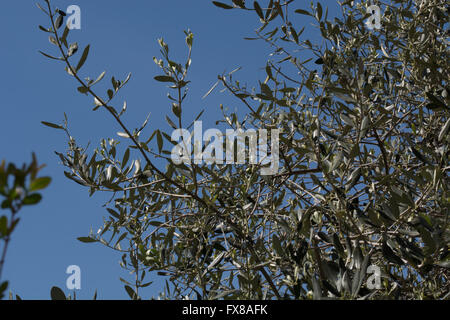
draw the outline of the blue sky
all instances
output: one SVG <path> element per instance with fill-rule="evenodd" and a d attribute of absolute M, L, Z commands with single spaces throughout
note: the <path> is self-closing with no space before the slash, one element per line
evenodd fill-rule
<path fill-rule="evenodd" d="M 13 236 L 6 263 L 4 278 L 9 280 L 11 290 L 25 299 L 48 299 L 51 286 L 57 285 L 66 291 L 66 268 L 70 265 L 79 265 L 82 273 L 82 289 L 76 293 L 79 298 L 90 299 L 97 288 L 99 299 L 128 299 L 119 278 L 130 277 L 119 265 L 120 255 L 98 244 L 83 244 L 75 239 L 88 234 L 90 229 L 97 230 L 107 213 L 102 206 L 108 199 L 106 194 L 97 194 L 90 199 L 86 190 L 63 176 L 64 169 L 54 151 L 62 152 L 66 151 L 66 138 L 62 132 L 45 127 L 40 121 L 62 123 L 64 111 L 68 116 L 71 132 L 81 146 L 90 143 L 96 148 L 101 138 L 114 137 L 119 129 L 109 115 L 102 111 L 92 112 L 92 99 L 78 93 L 74 79 L 68 76 L 61 63 L 43 58 L 37 50 L 56 54 L 45 33 L 38 30 L 38 25 L 48 26 L 48 19 L 35 5 L 36 0 L 28 1 L 4 1 L 0 13 L 0 32 L 2 43 L 0 54 L 1 79 L 0 158 L 20 164 L 31 160 L 31 152 L 35 152 L 40 163 L 48 164 L 41 174 L 53 177 L 52 185 L 43 192 L 44 200 L 38 205 L 20 211 L 21 221 Z M 115 99 L 115 106 L 120 106 L 125 99 L 128 104 L 128 111 L 123 120 L 132 128 L 139 127 L 151 111 L 148 135 L 155 129 L 169 130 L 163 116 L 170 113 L 170 104 L 166 97 L 168 90 L 153 79 L 159 72 L 152 58 L 159 55 L 158 38 L 162 37 L 169 45 L 175 61 L 184 61 L 187 52 L 183 30 L 190 28 L 195 36 L 190 77 L 191 83 L 189 97 L 183 110 L 193 110 L 186 117 L 192 119 L 205 107 L 205 121 L 213 124 L 220 116 L 220 102 L 232 109 L 243 108 L 226 93 L 216 92 L 204 100 L 200 99 L 215 82 L 218 74 L 243 66 L 238 76 L 253 85 L 266 77 L 264 69 L 270 50 L 264 43 L 257 41 L 245 41 L 244 37 L 252 36 L 259 23 L 255 14 L 236 10 L 221 10 L 206 0 L 196 1 L 172 0 L 161 1 L 77 0 L 54 0 L 53 5 L 64 10 L 73 3 L 81 8 L 81 30 L 71 31 L 70 42 L 78 41 L 81 51 L 86 44 L 91 44 L 90 56 L 80 75 L 94 77 L 107 70 L 106 84 L 113 75 L 118 79 L 124 79 L 129 72 L 133 73 L 130 82 Z M 155 282 L 146 292 L 144 298 L 156 297 L 161 288 L 161 282 L 154 278 Z M 294 20 L 300 28 L 313 20 L 298 15 Z M 294 8 L 308 8 L 310 2 L 298 1 Z M 335 1 L 322 1 L 323 5 L 336 5 Z M 99 86 L 102 96 L 106 87 Z"/>

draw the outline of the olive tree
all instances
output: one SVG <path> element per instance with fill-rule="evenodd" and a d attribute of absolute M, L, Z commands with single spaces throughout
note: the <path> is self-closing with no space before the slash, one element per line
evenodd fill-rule
<path fill-rule="evenodd" d="M 94 86 L 105 77 L 104 72 L 95 80 L 81 74 L 90 47 L 81 50 L 77 59 L 78 44 L 69 42 L 70 29 L 62 29 L 65 13 L 47 4 L 40 8 L 49 16 L 50 26 L 39 28 L 47 33 L 56 53 L 41 52 L 47 57 L 61 63 L 77 85 L 80 93 L 91 97 L 97 110 L 107 113 L 122 129 L 118 138 L 103 139 L 95 151 L 80 147 L 70 133 L 68 123 L 49 125 L 65 132 L 69 138 L 68 151 L 57 154 L 66 168 L 65 174 L 70 179 L 89 189 L 90 195 L 105 191 L 115 193 L 100 233 L 78 238 L 84 242 L 96 242 L 121 253 L 121 266 L 133 273 L 133 280 L 125 280 L 125 288 L 132 299 L 140 299 L 141 288 L 150 285 L 154 273 L 167 278 L 166 287 L 161 289 L 161 298 L 226 299 L 303 299 L 307 298 L 372 299 L 399 299 L 448 298 L 449 256 L 449 100 L 448 4 L 440 0 L 369 2 L 343 1 L 340 16 L 329 18 L 327 9 L 318 2 L 309 4 L 291 0 L 212 2 L 223 11 L 244 10 L 260 21 L 252 41 L 264 41 L 273 51 L 265 66 L 267 76 L 252 87 L 239 81 L 237 72 L 219 75 L 216 86 L 222 86 L 247 112 L 244 117 L 221 106 L 222 117 L 216 122 L 231 129 L 279 130 L 279 135 L 268 135 L 269 155 L 279 154 L 279 170 L 271 175 L 263 174 L 264 163 L 252 163 L 248 152 L 243 163 L 201 163 L 194 161 L 173 162 L 171 150 L 176 143 L 170 133 L 157 128 L 147 133 L 147 121 L 138 129 L 132 130 L 122 119 L 127 105 L 114 105 L 114 97 L 130 79 L 111 78 L 112 87 L 103 96 Z M 203 116 L 192 117 L 184 112 L 194 35 L 186 30 L 187 58 L 179 63 L 171 59 L 168 44 L 160 39 L 161 57 L 153 59 L 162 71 L 154 79 L 169 85 L 171 113 L 166 120 L 175 131 Z M 369 5 L 378 5 L 381 10 L 380 28 L 374 28 L 371 19 L 377 19 Z M 320 35 L 320 43 L 307 38 L 305 28 L 313 28 Z M 291 21 L 298 14 L 313 25 L 298 26 Z M 117 152 L 118 142 L 128 145 L 122 155 Z M 158 166 L 161 159 L 167 161 L 166 166 Z"/>

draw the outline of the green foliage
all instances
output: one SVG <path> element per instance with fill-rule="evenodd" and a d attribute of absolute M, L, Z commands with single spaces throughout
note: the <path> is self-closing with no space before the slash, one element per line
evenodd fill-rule
<path fill-rule="evenodd" d="M 175 164 L 170 159 L 171 135 L 157 128 L 144 139 L 148 118 L 138 130 L 130 131 L 120 118 L 128 108 L 125 102 L 120 113 L 109 103 L 130 78 L 122 82 L 113 78 L 105 100 L 93 91 L 93 85 L 104 78 L 104 73 L 95 81 L 80 76 L 78 67 L 71 65 L 77 51 L 63 48 L 67 34 L 60 36 L 55 15 L 50 15 L 51 27 L 40 29 L 51 34 L 61 57 L 47 56 L 61 61 L 80 86 L 77 90 L 94 98 L 95 110 L 102 108 L 121 126 L 120 141 L 128 144 L 123 156 L 117 153 L 118 139 L 103 139 L 93 154 L 78 146 L 68 131 L 67 120 L 63 126 L 44 123 L 48 126 L 64 130 L 70 138 L 67 154 L 58 153 L 68 178 L 90 189 L 90 196 L 99 191 L 115 193 L 100 233 L 78 238 L 83 242 L 98 242 L 122 254 L 121 267 L 134 273 L 133 284 L 122 279 L 131 298 L 139 300 L 139 289 L 151 284 L 145 281 L 153 272 L 168 278 L 161 298 L 238 299 L 306 299 L 310 298 L 359 299 L 448 299 L 449 285 L 449 148 L 449 80 L 448 33 L 444 26 L 448 19 L 448 8 L 442 0 L 394 1 L 385 7 L 381 30 L 370 30 L 365 26 L 366 6 L 349 0 L 341 4 L 342 16 L 329 21 L 328 10 L 319 3 L 306 8 L 292 8 L 296 2 L 271 0 L 247 5 L 244 1 L 212 2 L 218 8 L 254 12 L 260 24 L 255 38 L 266 42 L 274 51 L 266 66 L 267 77 L 254 87 L 247 87 L 234 78 L 236 71 L 218 76 L 218 82 L 207 94 L 220 84 L 248 111 L 245 119 L 221 106 L 223 118 L 217 121 L 231 128 L 280 129 L 280 173 L 262 177 L 259 165 Z M 171 115 L 165 119 L 174 130 L 201 117 L 183 117 L 193 41 L 192 33 L 186 32 L 188 54 L 185 64 L 171 60 L 168 44 L 159 39 L 162 59 L 153 58 L 163 72 L 154 79 L 168 85 Z M 305 38 L 304 27 L 300 29 L 288 19 L 296 14 L 314 22 L 322 38 L 318 45 Z M 367 270 L 371 264 L 381 269 L 381 288 L 374 289 L 369 287 Z M 163 170 L 152 162 L 153 157 L 167 159 L 167 165 Z M 86 61 L 88 46 L 78 65 Z"/>
<path fill-rule="evenodd" d="M 2 273 L 5 263 L 8 246 L 11 240 L 11 235 L 17 226 L 20 219 L 17 216 L 19 212 L 24 206 L 37 204 L 41 201 L 42 197 L 37 191 L 44 189 L 50 184 L 52 178 L 46 177 L 38 177 L 38 172 L 45 166 L 39 166 L 33 152 L 32 161 L 29 165 L 24 164 L 21 168 L 12 163 L 7 163 L 3 160 L 0 164 L 0 194 L 1 210 L 10 210 L 10 215 L 0 214 L 0 241 L 3 242 L 3 248 L 0 259 L 0 299 L 3 298 L 8 287 L 8 281 L 2 282 Z"/>
<path fill-rule="evenodd" d="M 63 291 L 58 287 L 52 287 L 51 292 L 51 300 L 67 300 L 67 299 Z"/>

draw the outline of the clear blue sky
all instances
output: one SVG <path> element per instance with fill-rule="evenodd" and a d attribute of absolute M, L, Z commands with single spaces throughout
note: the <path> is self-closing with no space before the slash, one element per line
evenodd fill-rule
<path fill-rule="evenodd" d="M 0 53 L 1 78 L 0 83 L 0 159 L 21 164 L 31 160 L 31 151 L 35 152 L 40 163 L 48 164 L 41 174 L 53 177 L 53 183 L 43 192 L 44 200 L 38 205 L 20 211 L 21 221 L 13 236 L 6 263 L 4 278 L 10 281 L 10 288 L 24 299 L 48 299 L 51 286 L 60 286 L 67 294 L 65 269 L 70 265 L 80 265 L 82 273 L 82 289 L 76 293 L 81 298 L 90 300 L 96 288 L 100 299 L 128 299 L 119 277 L 127 279 L 129 275 L 119 267 L 120 255 L 98 244 L 83 244 L 75 239 L 98 229 L 107 213 L 103 207 L 108 195 L 97 194 L 89 199 L 87 190 L 64 177 L 62 166 L 53 151 L 63 152 L 67 149 L 64 133 L 42 126 L 41 121 L 61 123 L 64 111 L 68 116 L 72 134 L 81 145 L 97 146 L 101 138 L 112 137 L 117 139 L 118 128 L 109 115 L 102 111 L 92 112 L 92 99 L 77 93 L 75 80 L 66 74 L 61 63 L 44 58 L 37 51 L 55 52 L 47 37 L 37 26 L 49 24 L 47 18 L 35 5 L 36 0 L 18 1 L 3 1 L 0 13 L 0 38 L 2 42 Z M 183 30 L 190 28 L 195 35 L 192 67 L 189 79 L 192 83 L 185 110 L 192 110 L 191 119 L 205 107 L 205 119 L 211 123 L 220 117 L 219 103 L 223 103 L 233 109 L 242 107 L 227 94 L 217 92 L 204 100 L 200 99 L 215 82 L 219 73 L 243 66 L 238 78 L 252 81 L 251 85 L 256 85 L 256 80 L 265 78 L 264 66 L 270 52 L 263 42 L 242 40 L 247 36 L 253 36 L 253 30 L 260 25 L 255 14 L 236 10 L 220 10 L 208 0 L 195 1 L 175 0 L 155 1 L 83 0 L 54 0 L 53 5 L 64 10 L 73 3 L 81 7 L 82 29 L 71 31 L 70 42 L 78 41 L 81 51 L 86 44 L 91 44 L 90 56 L 81 74 L 94 78 L 106 69 L 105 84 L 113 75 L 118 79 L 124 79 L 128 72 L 132 72 L 132 79 L 115 100 L 116 107 L 127 99 L 129 112 L 123 119 L 132 128 L 139 127 L 149 112 L 151 112 L 148 134 L 155 129 L 169 129 L 163 117 L 171 111 L 166 97 L 167 89 L 152 78 L 160 73 L 151 58 L 159 55 L 158 38 L 164 37 L 176 59 L 184 61 L 186 51 Z M 156 279 L 142 298 L 149 298 L 160 291 L 161 282 Z M 313 21 L 298 15 L 295 19 L 298 28 Z M 294 8 L 309 8 L 309 1 L 297 1 Z M 336 5 L 336 1 L 322 1 L 322 5 Z"/>

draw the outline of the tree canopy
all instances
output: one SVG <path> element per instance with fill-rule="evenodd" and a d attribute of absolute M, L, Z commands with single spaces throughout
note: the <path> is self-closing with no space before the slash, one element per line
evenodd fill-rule
<path fill-rule="evenodd" d="M 63 23 L 65 13 L 52 8 L 50 1 L 46 0 L 41 8 L 49 18 L 49 26 L 39 28 L 49 34 L 53 51 L 43 50 L 43 55 L 62 64 L 77 85 L 77 90 L 88 97 L 94 111 L 107 113 L 122 128 L 118 137 L 103 139 L 94 151 L 81 147 L 70 133 L 67 117 L 63 124 L 43 123 L 68 134 L 68 150 L 57 154 L 66 169 L 65 176 L 88 189 L 91 196 L 98 192 L 114 192 L 101 231 L 78 239 L 84 243 L 99 243 L 121 253 L 121 267 L 134 273 L 134 280 L 123 280 L 130 298 L 141 299 L 140 290 L 150 285 L 155 274 L 167 278 L 166 287 L 161 289 L 161 298 L 224 299 L 416 299 L 449 297 L 449 140 L 449 97 L 448 4 L 442 0 L 393 0 L 382 4 L 381 28 L 369 28 L 367 21 L 373 17 L 369 1 L 344 1 L 340 3 L 341 16 L 330 18 L 326 7 L 319 2 L 306 6 L 304 2 L 289 0 L 212 2 L 232 17 L 234 10 L 243 10 L 259 18 L 260 24 L 249 41 L 264 41 L 273 51 L 265 64 L 266 78 L 255 80 L 256 86 L 241 83 L 238 71 L 219 75 L 216 84 L 208 93 L 220 86 L 235 98 L 235 103 L 247 109 L 245 116 L 219 106 L 223 116 L 217 119 L 218 126 L 235 130 L 267 130 L 268 155 L 279 155 L 278 171 L 264 175 L 264 163 L 251 163 L 251 152 L 251 137 L 241 151 L 234 145 L 231 155 L 246 155 L 241 163 L 173 161 L 171 149 L 178 144 L 171 133 L 155 127 L 147 119 L 139 129 L 132 130 L 122 119 L 128 105 L 117 105 L 114 98 L 130 79 L 111 78 L 111 87 L 105 94 L 96 91 L 95 85 L 105 78 L 105 73 L 91 79 L 81 71 L 90 53 L 89 45 L 78 51 L 79 44 L 70 42 L 70 31 Z M 160 38 L 161 56 L 153 59 L 162 72 L 153 79 L 169 87 L 167 123 L 175 130 L 183 129 L 182 124 L 201 121 L 203 113 L 192 115 L 185 110 L 194 34 L 185 30 L 187 51 L 186 61 L 174 62 L 167 43 Z M 294 15 L 303 15 L 313 26 L 298 26 L 291 22 Z M 207 142 L 199 149 L 189 141 L 187 149 L 205 153 L 212 144 Z M 321 33 L 319 42 L 308 39 L 307 27 Z M 124 153 L 118 151 L 118 143 L 126 146 Z"/>

